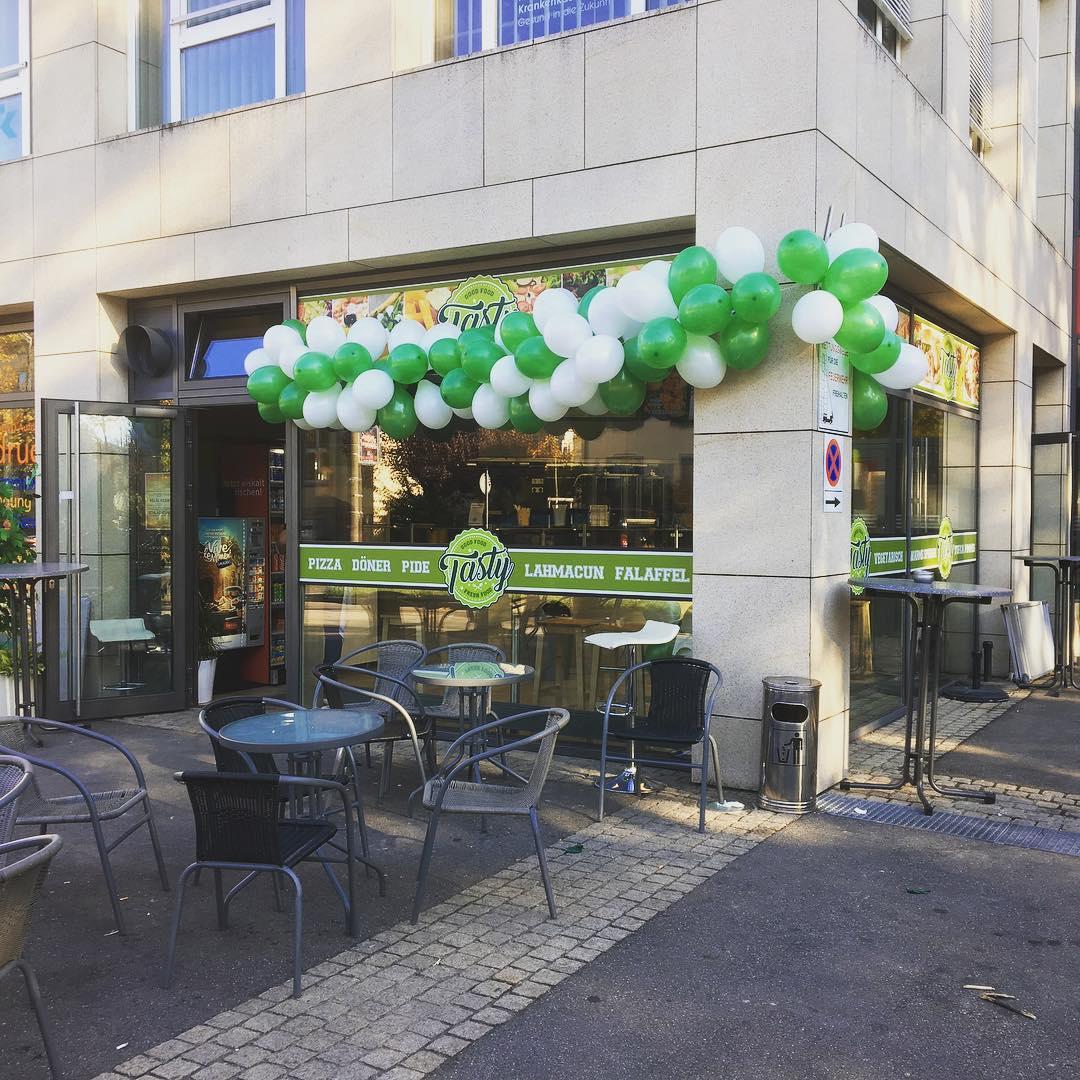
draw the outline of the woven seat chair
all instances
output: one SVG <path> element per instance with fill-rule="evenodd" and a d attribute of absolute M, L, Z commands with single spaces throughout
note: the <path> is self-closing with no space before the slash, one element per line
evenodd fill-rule
<path fill-rule="evenodd" d="M 51 1039 L 35 971 L 23 958 L 23 949 L 33 907 L 52 860 L 62 847 L 60 836 L 46 834 L 0 843 L 0 980 L 16 971 L 21 972 L 41 1034 L 52 1078 L 58 1080 L 61 1075 L 57 1056 Z M 16 1073 L 9 1069 L 3 1074 L 14 1078 Z"/>
<path fill-rule="evenodd" d="M 424 665 L 433 665 L 469 662 L 484 662 L 501 663 L 505 662 L 505 654 L 501 648 L 490 644 L 468 642 L 470 643 L 453 643 L 430 650 L 424 660 Z M 461 692 L 459 688 L 447 687 L 444 691 L 443 700 L 438 704 L 425 706 L 425 714 L 433 720 L 444 719 L 458 720 L 460 716 L 460 704 Z"/>
<path fill-rule="evenodd" d="M 603 820 L 608 762 L 655 765 L 659 767 L 700 771 L 699 832 L 705 832 L 705 807 L 711 759 L 719 801 L 723 802 L 718 747 L 708 728 L 716 694 L 722 683 L 721 671 L 707 661 L 685 657 L 672 657 L 643 662 L 626 669 L 616 679 L 605 702 L 601 743 L 599 802 L 599 820 Z M 649 708 L 645 715 L 627 714 L 618 701 L 620 690 L 640 673 L 647 673 L 650 678 Z M 675 750 L 703 746 L 701 763 L 673 758 L 647 758 L 635 752 L 638 743 Z M 612 754 L 608 747 L 611 739 L 631 743 L 630 754 Z"/>
<path fill-rule="evenodd" d="M 171 985 L 187 878 L 202 869 L 213 870 L 219 929 L 227 930 L 229 904 L 258 873 L 287 876 L 294 888 L 293 997 L 301 994 L 303 903 L 303 887 L 294 867 L 313 855 L 320 861 L 343 903 L 348 934 L 355 937 L 355 866 L 352 828 L 346 828 L 347 896 L 330 867 L 330 859 L 317 853 L 336 836 L 337 827 L 325 817 L 288 819 L 281 816 L 282 789 L 293 785 L 309 796 L 312 792 L 336 792 L 343 800 L 346 822 L 352 813 L 350 787 L 315 777 L 186 771 L 175 777 L 186 786 L 194 815 L 196 834 L 196 859 L 180 875 L 166 958 L 166 983 Z M 244 877 L 225 894 L 223 887 L 222 871 L 244 871 Z"/>
<path fill-rule="evenodd" d="M 569 714 L 564 708 L 534 710 L 490 721 L 463 734 L 449 747 L 442 767 L 419 791 L 423 806 L 431 811 L 419 868 L 411 922 L 415 924 L 419 918 L 440 817 L 446 813 L 462 813 L 482 815 L 525 816 L 529 818 L 550 915 L 555 920 L 557 913 L 539 825 L 537 809 L 550 768 L 558 735 L 569 721 Z M 536 748 L 532 767 L 526 784 L 477 783 L 481 762 L 529 748 Z M 537 721 L 543 725 L 539 730 L 511 741 L 501 740 L 498 745 L 470 752 L 472 748 L 481 747 L 499 728 L 519 730 Z"/>
<path fill-rule="evenodd" d="M 162 887 L 167 892 L 169 883 L 143 771 L 136 758 L 120 742 L 103 734 L 69 724 L 26 717 L 0 718 L 0 753 L 9 753 L 26 758 L 36 770 L 51 772 L 65 779 L 75 790 L 76 794 L 51 796 L 42 795 L 35 777 L 20 798 L 16 821 L 18 825 L 36 826 L 43 832 L 50 827 L 66 824 L 91 825 L 117 927 L 120 933 L 125 933 L 124 917 L 109 855 L 116 847 L 145 824 L 148 829 Z M 135 782 L 134 786 L 92 793 L 74 772 L 34 754 L 32 746 L 36 727 L 45 727 L 52 732 L 64 732 L 111 748 L 121 755 L 132 769 Z M 132 811 L 140 815 L 111 841 L 106 841 L 103 824 L 123 817 Z"/>
<path fill-rule="evenodd" d="M 199 724 L 210 740 L 218 771 L 238 773 L 252 771 L 241 753 L 220 743 L 215 736 L 227 723 L 276 710 L 285 711 L 303 708 L 298 704 L 280 699 L 250 696 L 225 698 L 212 701 L 203 708 L 199 715 Z M 271 753 L 254 753 L 249 756 L 256 772 L 269 775 L 280 771 Z"/>
<path fill-rule="evenodd" d="M 20 796 L 32 782 L 33 767 L 24 757 L 3 755 L 0 759 L 0 844 L 11 839 L 16 821 L 17 803 Z"/>

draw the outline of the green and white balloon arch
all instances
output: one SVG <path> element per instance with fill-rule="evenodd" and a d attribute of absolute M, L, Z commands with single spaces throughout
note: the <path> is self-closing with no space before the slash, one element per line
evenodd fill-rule
<path fill-rule="evenodd" d="M 405 318 L 388 331 L 375 317 L 361 318 L 348 330 L 329 316 L 318 316 L 306 325 L 291 319 L 266 331 L 262 345 L 246 356 L 247 390 L 267 422 L 292 421 L 302 428 L 343 428 L 357 433 L 376 426 L 396 440 L 410 437 L 418 428 L 443 429 L 456 415 L 491 430 L 507 427 L 531 434 L 576 408 L 590 415 L 632 416 L 642 404 L 648 383 L 664 380 L 672 371 L 698 390 L 718 387 L 729 370 L 755 369 L 766 357 L 770 340 L 769 324 L 781 307 L 780 283 L 765 270 L 765 251 L 759 238 L 745 227 L 726 228 L 711 250 L 700 245 L 686 248 L 670 262 L 658 259 L 625 274 L 613 287 L 597 286 L 580 299 L 562 287 L 540 293 L 531 312 L 509 311 L 497 325 L 463 331 L 453 322 L 440 322 L 429 328 Z M 850 222 L 823 239 L 810 230 L 795 230 L 782 237 L 776 253 L 778 268 L 790 281 L 811 287 L 791 310 L 792 331 L 804 342 L 816 345 L 832 340 L 847 352 L 853 366 L 852 415 L 856 430 L 873 431 L 888 413 L 884 388 L 905 389 L 917 385 L 928 372 L 923 352 L 897 337 L 897 307 L 880 292 L 889 274 L 875 231 L 868 225 Z"/>

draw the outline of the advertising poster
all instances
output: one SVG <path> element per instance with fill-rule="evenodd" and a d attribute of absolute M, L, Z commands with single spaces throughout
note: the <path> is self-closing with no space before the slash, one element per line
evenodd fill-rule
<path fill-rule="evenodd" d="M 171 525 L 171 475 L 167 473 L 146 473 L 144 477 L 144 505 L 145 525 L 146 529 L 161 530 L 169 529 Z"/>
<path fill-rule="evenodd" d="M 198 562 L 197 574 L 200 594 L 209 607 L 211 631 L 215 637 L 229 639 L 244 634 L 245 518 L 200 518 L 198 524 Z"/>
<path fill-rule="evenodd" d="M 980 350 L 974 345 L 916 314 L 913 320 L 912 342 L 922 350 L 927 359 L 928 373 L 926 379 L 915 388 L 941 400 L 974 409 L 979 409 Z"/>

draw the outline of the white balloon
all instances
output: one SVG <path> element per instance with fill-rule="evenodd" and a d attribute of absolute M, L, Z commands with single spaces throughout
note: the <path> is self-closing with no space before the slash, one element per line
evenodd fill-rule
<path fill-rule="evenodd" d="M 432 382 L 424 379 L 417 384 L 414 400 L 414 405 L 417 418 L 419 422 L 429 429 L 438 430 L 449 424 L 453 416 L 453 412 L 443 399 L 439 390 Z"/>
<path fill-rule="evenodd" d="M 532 313 L 536 325 L 542 334 L 550 319 L 559 314 L 576 314 L 579 302 L 576 296 L 567 289 L 558 288 L 542 291 L 534 301 Z"/>
<path fill-rule="evenodd" d="M 308 431 L 313 430 L 313 425 L 310 424 L 305 420 L 301 418 L 297 418 L 293 420 L 295 426 L 304 431 Z"/>
<path fill-rule="evenodd" d="M 622 368 L 624 360 L 624 345 L 616 338 L 605 335 L 596 335 L 583 343 L 574 355 L 575 372 L 582 381 L 597 384 L 608 381 L 616 376 Z"/>
<path fill-rule="evenodd" d="M 390 375 L 383 370 L 372 368 L 359 374 L 352 385 L 352 393 L 359 404 L 375 409 L 383 408 L 393 398 L 394 388 L 394 383 Z"/>
<path fill-rule="evenodd" d="M 559 314 L 550 318 L 543 333 L 544 342 L 550 350 L 558 356 L 565 357 L 573 356 L 579 347 L 594 334 L 588 321 L 579 314 Z"/>
<path fill-rule="evenodd" d="M 423 324 L 415 320 L 409 319 L 403 319 L 396 324 L 390 332 L 388 339 L 388 348 L 391 352 L 400 344 L 421 344 L 427 332 Z"/>
<path fill-rule="evenodd" d="M 278 355 L 278 363 L 282 370 L 290 379 L 294 378 L 296 361 L 302 356 L 309 351 L 306 345 L 298 340 L 295 343 L 291 342 L 282 348 Z"/>
<path fill-rule="evenodd" d="M 600 416 L 607 413 L 608 409 L 601 397 L 598 389 L 596 393 L 586 402 L 580 406 L 581 411 L 589 415 L 596 416 Z"/>
<path fill-rule="evenodd" d="M 481 383 L 474 395 L 472 406 L 473 417 L 478 425 L 482 428 L 493 430 L 499 429 L 506 424 L 509 418 L 509 399 L 496 392 L 491 385 Z"/>
<path fill-rule="evenodd" d="M 426 331 L 420 344 L 425 351 L 429 351 L 432 344 L 439 340 L 448 339 L 457 339 L 461 333 L 461 329 L 457 324 L 449 322 L 439 322 Z"/>
<path fill-rule="evenodd" d="M 654 277 L 666 286 L 668 281 L 671 263 L 663 260 L 653 260 L 641 267 L 642 272 Z"/>
<path fill-rule="evenodd" d="M 826 245 L 830 262 L 834 261 L 839 255 L 849 250 L 860 248 L 868 248 L 875 251 L 879 251 L 879 238 L 875 230 L 867 224 L 856 222 L 852 222 L 842 226 L 833 232 L 826 240 Z"/>
<path fill-rule="evenodd" d="M 840 328 L 844 315 L 843 308 L 838 299 L 830 292 L 823 290 L 818 290 L 805 293 L 795 304 L 791 315 L 792 328 L 797 337 L 809 344 L 818 344 L 828 341 Z"/>
<path fill-rule="evenodd" d="M 686 347 L 676 364 L 677 371 L 684 381 L 697 389 L 707 389 L 719 385 L 726 373 L 726 365 L 722 357 L 719 345 L 711 337 L 688 333 Z"/>
<path fill-rule="evenodd" d="M 334 420 L 326 427 L 331 430 L 344 430 L 344 425 L 337 419 Z M 340 401 L 340 394 L 339 399 Z"/>
<path fill-rule="evenodd" d="M 764 247 L 759 237 L 749 229 L 739 226 L 728 227 L 720 236 L 713 247 L 720 274 L 732 285 L 746 274 L 764 270 L 765 260 Z"/>
<path fill-rule="evenodd" d="M 901 347 L 900 356 L 891 368 L 872 376 L 883 386 L 894 389 L 908 389 L 917 385 L 925 378 L 928 372 L 927 358 L 920 348 L 910 343 L 904 343 Z"/>
<path fill-rule="evenodd" d="M 352 393 L 343 392 L 338 397 L 336 406 L 338 419 L 344 428 L 353 432 L 361 432 L 370 429 L 376 421 L 376 410 L 367 406 L 360 404 Z"/>
<path fill-rule="evenodd" d="M 575 407 L 583 405 L 597 392 L 597 384 L 580 376 L 575 361 L 571 359 L 565 361 L 556 367 L 550 378 L 550 390 L 555 399 L 568 407 Z"/>
<path fill-rule="evenodd" d="M 378 359 L 386 350 L 388 335 L 386 329 L 376 318 L 368 316 L 357 320 L 348 331 L 346 340 L 363 345 L 369 352 L 373 360 Z"/>
<path fill-rule="evenodd" d="M 635 270 L 628 273 L 621 278 L 615 288 L 616 297 L 624 314 L 631 319 L 641 323 L 660 317 L 676 318 L 678 311 L 666 283 L 641 270 Z"/>
<path fill-rule="evenodd" d="M 532 384 L 532 380 L 520 372 L 512 355 L 508 355 L 498 359 L 490 371 L 490 384 L 494 391 L 501 396 L 508 398 L 520 396 L 528 391 Z"/>
<path fill-rule="evenodd" d="M 304 345 L 303 339 L 299 333 L 294 327 L 278 324 L 268 328 L 263 337 L 263 348 L 273 357 L 277 358 L 282 350 L 287 346 Z"/>
<path fill-rule="evenodd" d="M 264 348 L 255 348 L 246 355 L 244 362 L 244 367 L 245 373 L 249 375 L 260 368 L 270 366 L 277 366 L 278 362 L 277 358 Z"/>
<path fill-rule="evenodd" d="M 537 418 L 546 422 L 551 422 L 561 419 L 567 411 L 567 406 L 556 399 L 552 392 L 549 380 L 536 380 L 529 391 L 529 403 L 530 407 Z"/>
<path fill-rule="evenodd" d="M 344 328 L 335 320 L 329 316 L 321 315 L 313 319 L 306 328 L 307 342 L 310 349 L 331 356 L 346 340 L 346 334 Z"/>
<path fill-rule="evenodd" d="M 475 419 L 474 418 L 473 412 L 471 407 L 466 407 L 461 409 L 453 408 L 452 411 L 456 416 L 462 419 L 469 420 Z"/>
<path fill-rule="evenodd" d="M 899 320 L 899 312 L 895 303 L 884 295 L 879 294 L 869 298 L 867 302 L 876 308 L 881 315 L 887 331 L 895 334 Z"/>
<path fill-rule="evenodd" d="M 615 288 L 605 288 L 596 294 L 590 304 L 587 318 L 594 332 L 599 335 L 606 335 L 625 340 L 635 336 L 640 328 L 641 323 L 631 318 L 624 312 L 617 296 Z"/>
<path fill-rule="evenodd" d="M 336 384 L 332 389 L 308 393 L 303 404 L 303 419 L 314 428 L 325 428 L 337 421 L 337 402 L 341 392 L 341 386 Z"/>

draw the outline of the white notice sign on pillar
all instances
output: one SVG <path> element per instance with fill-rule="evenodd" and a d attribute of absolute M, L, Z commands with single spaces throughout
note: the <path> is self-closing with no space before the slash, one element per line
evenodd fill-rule
<path fill-rule="evenodd" d="M 816 426 L 820 430 L 843 434 L 851 434 L 850 389 L 850 364 L 843 349 L 831 341 L 818 346 L 818 409 Z"/>

